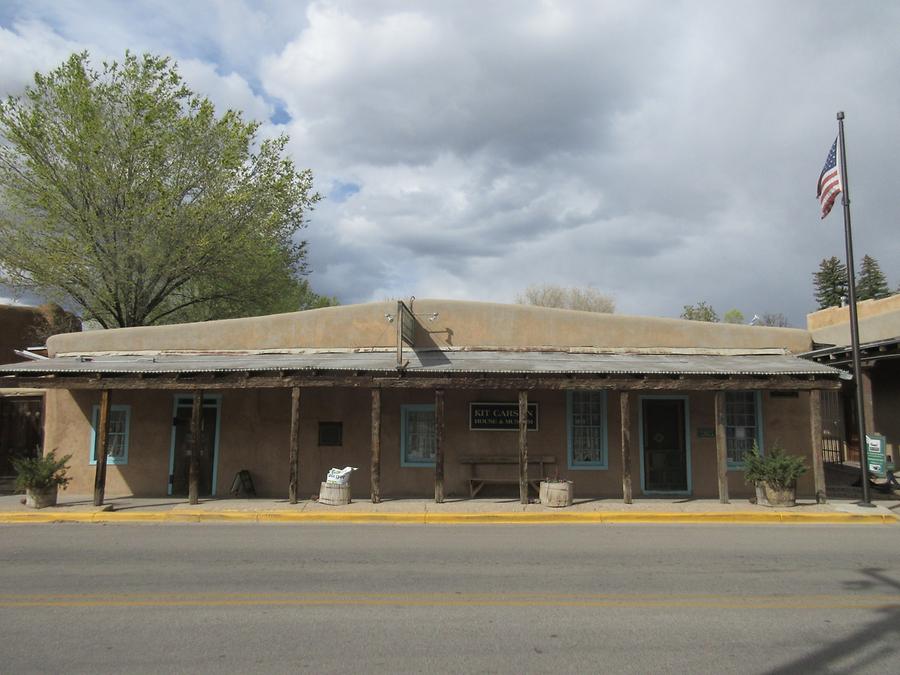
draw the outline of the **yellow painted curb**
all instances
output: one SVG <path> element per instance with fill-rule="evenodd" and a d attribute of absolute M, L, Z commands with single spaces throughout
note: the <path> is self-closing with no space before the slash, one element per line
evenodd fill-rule
<path fill-rule="evenodd" d="M 899 520 L 891 514 L 811 513 L 776 511 L 763 513 L 747 512 L 709 512 L 687 513 L 657 512 L 564 512 L 427 513 L 398 512 L 387 513 L 348 511 L 322 512 L 262 511 L 258 512 L 228 511 L 175 510 L 160 512 L 77 511 L 73 512 L 14 512 L 0 513 L 0 524 L 55 523 L 64 522 L 87 523 L 232 522 L 304 523 L 389 523 L 412 524 L 545 524 L 588 523 L 607 524 L 623 523 L 634 524 L 708 524 L 712 523 L 753 524 L 793 523 L 800 524 L 896 524 Z"/>

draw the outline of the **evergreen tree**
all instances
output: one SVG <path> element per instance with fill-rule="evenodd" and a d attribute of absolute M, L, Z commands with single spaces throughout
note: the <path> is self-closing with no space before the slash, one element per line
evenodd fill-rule
<path fill-rule="evenodd" d="M 862 261 L 860 271 L 860 276 L 856 284 L 856 291 L 857 301 L 872 299 L 877 299 L 887 297 L 891 294 L 885 275 L 881 270 L 879 264 L 876 259 L 866 254 Z"/>
<path fill-rule="evenodd" d="M 834 306 L 840 306 L 843 298 L 847 297 L 849 286 L 846 266 L 836 257 L 821 260 L 819 272 L 814 273 L 815 298 L 818 303 L 818 308 L 823 309 Z"/>

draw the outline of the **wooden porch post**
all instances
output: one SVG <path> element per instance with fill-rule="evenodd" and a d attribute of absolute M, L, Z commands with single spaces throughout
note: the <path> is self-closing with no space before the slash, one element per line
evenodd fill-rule
<path fill-rule="evenodd" d="M 876 432 L 876 427 L 874 413 L 874 398 L 873 393 L 872 370 L 874 364 L 868 363 L 861 367 L 861 376 L 858 384 L 863 387 L 864 405 L 863 417 L 865 422 L 865 428 L 869 434 Z"/>
<path fill-rule="evenodd" d="M 822 504 L 827 500 L 823 460 L 821 448 L 823 434 L 822 429 L 822 423 L 821 390 L 810 390 L 809 394 L 811 445 L 812 461 L 816 499 L 817 503 Z"/>
<path fill-rule="evenodd" d="M 633 501 L 632 494 L 631 455 L 632 450 L 631 441 L 631 423 L 630 402 L 631 396 L 629 392 L 625 391 L 620 391 L 621 434 L 622 472 L 623 498 L 623 502 L 630 505 Z"/>
<path fill-rule="evenodd" d="M 298 500 L 299 462 L 300 410 L 300 387 L 293 386 L 291 396 L 291 421 L 290 438 L 289 461 L 289 500 L 291 504 L 296 504 Z"/>
<path fill-rule="evenodd" d="M 443 443 L 444 421 L 444 391 L 438 388 L 435 392 L 435 503 L 443 503 L 444 499 L 444 450 Z"/>
<path fill-rule="evenodd" d="M 189 474 L 189 488 L 188 492 L 189 504 L 194 505 L 199 504 L 199 457 L 201 424 L 203 393 L 202 391 L 195 391 L 193 395 L 192 413 L 190 427 L 190 451 Z"/>
<path fill-rule="evenodd" d="M 519 430 L 518 442 L 519 450 L 519 481 L 520 503 L 524 504 L 528 504 L 528 463 L 527 450 L 528 394 L 527 390 L 520 390 L 518 396 L 519 410 L 518 414 Z"/>
<path fill-rule="evenodd" d="M 371 497 L 372 503 L 379 503 L 381 499 L 380 472 L 380 436 L 381 414 L 381 390 L 376 388 L 372 389 L 371 416 Z"/>
<path fill-rule="evenodd" d="M 95 457 L 96 461 L 93 506 L 102 506 L 104 503 L 108 448 L 110 397 L 110 390 L 104 389 L 101 394 L 98 423 L 96 433 L 96 444 Z"/>
<path fill-rule="evenodd" d="M 726 395 L 724 391 L 717 391 L 715 394 L 715 400 L 714 409 L 716 428 L 716 449 L 718 484 L 719 500 L 722 503 L 729 503 L 729 497 L 727 473 L 727 450 L 726 427 Z"/>

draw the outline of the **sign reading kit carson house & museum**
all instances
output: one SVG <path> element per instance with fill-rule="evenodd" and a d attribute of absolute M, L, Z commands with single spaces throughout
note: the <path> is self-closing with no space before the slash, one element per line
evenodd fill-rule
<path fill-rule="evenodd" d="M 517 402 L 471 402 L 469 406 L 470 418 L 470 430 L 519 430 L 519 407 Z M 527 430 L 536 432 L 538 428 L 538 403 L 528 403 L 527 412 Z"/>

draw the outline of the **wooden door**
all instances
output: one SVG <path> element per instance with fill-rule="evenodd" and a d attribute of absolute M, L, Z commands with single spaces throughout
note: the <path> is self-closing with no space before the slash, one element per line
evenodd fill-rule
<path fill-rule="evenodd" d="M 190 457 L 190 426 L 192 410 L 190 398 L 178 398 L 173 425 L 172 471 L 169 478 L 170 484 L 170 493 L 174 496 L 186 496 L 188 492 Z M 214 481 L 215 457 L 217 446 L 218 406 L 216 401 L 204 402 L 201 418 L 200 441 L 198 445 L 199 481 L 199 496 L 209 496 L 213 493 Z"/>
<path fill-rule="evenodd" d="M 642 403 L 643 431 L 644 489 L 648 492 L 688 492 L 688 480 L 685 426 L 685 401 L 681 399 L 644 399 Z"/>

